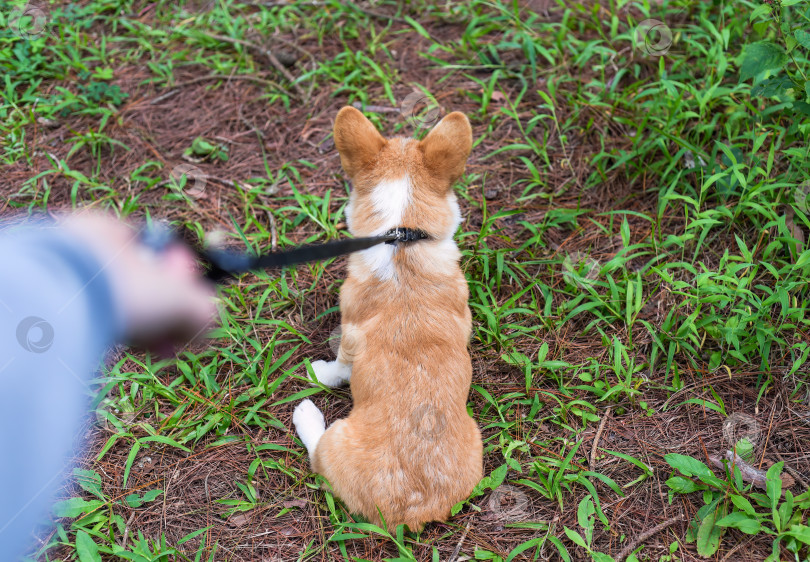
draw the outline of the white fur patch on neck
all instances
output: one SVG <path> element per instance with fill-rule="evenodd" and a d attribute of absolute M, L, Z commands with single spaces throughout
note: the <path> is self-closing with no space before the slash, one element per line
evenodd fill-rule
<path fill-rule="evenodd" d="M 411 203 L 412 193 L 412 185 L 409 177 L 406 175 L 401 178 L 391 181 L 386 180 L 377 185 L 373 190 L 371 194 L 371 201 L 374 211 L 383 221 L 382 233 L 392 228 L 400 226 L 405 211 Z"/>
<path fill-rule="evenodd" d="M 409 177 L 406 175 L 398 179 L 383 181 L 374 188 L 371 194 L 371 202 L 374 212 L 381 220 L 381 226 L 371 235 L 380 235 L 401 225 L 405 211 L 411 203 L 412 193 L 412 185 Z M 393 260 L 396 249 L 395 245 L 385 244 L 380 244 L 360 253 L 362 257 L 375 276 L 382 280 L 389 280 L 395 278 L 395 270 Z"/>
<path fill-rule="evenodd" d="M 369 235 L 380 235 L 396 227 L 400 226 L 405 212 L 411 203 L 412 195 L 412 186 L 408 175 L 396 180 L 382 182 L 373 189 L 370 200 L 374 211 L 382 220 L 381 226 Z M 448 229 L 435 243 L 430 245 L 430 254 L 424 255 L 434 271 L 451 272 L 458 262 L 461 255 L 453 238 L 462 221 L 461 212 L 455 192 L 449 191 L 446 200 L 451 219 Z M 386 281 L 396 279 L 396 269 L 393 260 L 398 247 L 388 244 L 380 244 L 359 253 L 370 273 L 380 280 Z M 347 217 L 353 213 L 353 201 L 350 201 L 347 211 Z"/>

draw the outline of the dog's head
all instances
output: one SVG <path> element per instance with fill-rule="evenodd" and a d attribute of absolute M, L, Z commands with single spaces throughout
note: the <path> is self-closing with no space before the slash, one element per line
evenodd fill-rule
<path fill-rule="evenodd" d="M 345 106 L 337 115 L 334 127 L 334 141 L 340 155 L 343 168 L 352 181 L 353 187 L 346 213 L 349 230 L 354 236 L 370 236 L 382 234 L 394 228 L 402 227 L 422 230 L 435 240 L 451 240 L 461 220 L 457 202 L 451 186 L 462 176 L 472 145 L 472 131 L 467 116 L 458 112 L 450 113 L 439 122 L 423 140 L 400 138 L 385 139 L 359 110 Z"/>

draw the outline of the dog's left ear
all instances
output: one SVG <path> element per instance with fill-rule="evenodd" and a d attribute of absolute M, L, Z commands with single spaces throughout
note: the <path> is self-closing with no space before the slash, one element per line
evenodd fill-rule
<path fill-rule="evenodd" d="M 358 110 L 351 106 L 346 106 L 338 112 L 334 126 L 334 141 L 340 155 L 342 165 L 347 174 L 353 179 L 362 170 L 371 167 L 375 161 L 379 153 L 385 145 L 386 141 L 369 120 Z"/>
<path fill-rule="evenodd" d="M 467 116 L 460 112 L 452 112 L 443 118 L 428 134 L 420 143 L 419 147 L 423 152 L 426 166 L 434 176 L 438 177 L 448 182 L 450 186 L 464 174 L 466 162 L 472 148 L 472 130 Z"/>

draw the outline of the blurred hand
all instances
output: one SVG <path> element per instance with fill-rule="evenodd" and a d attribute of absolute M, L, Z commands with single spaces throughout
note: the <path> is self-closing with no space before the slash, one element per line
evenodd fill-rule
<path fill-rule="evenodd" d="M 182 244 L 173 245 L 159 254 L 139 243 L 137 231 L 125 223 L 105 214 L 85 211 L 65 218 L 62 223 L 66 232 L 80 240 L 99 261 L 103 274 L 109 278 L 117 308 L 123 319 L 127 343 L 148 346 L 186 340 L 198 334 L 213 322 L 216 311 L 215 287 L 201 276 L 192 252 Z"/>

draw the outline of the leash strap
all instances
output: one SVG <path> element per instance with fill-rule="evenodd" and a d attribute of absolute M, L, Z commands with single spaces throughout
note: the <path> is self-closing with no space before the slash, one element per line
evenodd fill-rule
<path fill-rule="evenodd" d="M 274 269 L 297 264 L 324 260 L 367 249 L 376 245 L 394 240 L 393 236 L 386 234 L 381 236 L 341 240 L 319 244 L 303 245 L 285 251 L 266 254 L 259 256 L 251 256 L 246 254 L 221 250 L 210 250 L 199 252 L 201 258 L 211 266 L 205 276 L 210 280 L 219 283 L 229 277 L 233 277 L 249 271 L 265 269 Z"/>
<path fill-rule="evenodd" d="M 422 230 L 399 227 L 378 236 L 340 240 L 319 244 L 302 245 L 282 252 L 277 252 L 256 256 L 234 251 L 212 249 L 204 250 L 193 248 L 199 260 L 208 267 L 204 277 L 215 283 L 222 283 L 227 279 L 251 271 L 267 269 L 275 269 L 308 262 L 325 260 L 367 249 L 382 243 L 393 244 L 408 243 L 431 238 Z M 168 226 L 161 224 L 153 224 L 151 228 L 142 231 L 140 237 L 142 243 L 159 254 L 171 244 L 181 242 L 178 236 Z"/>

